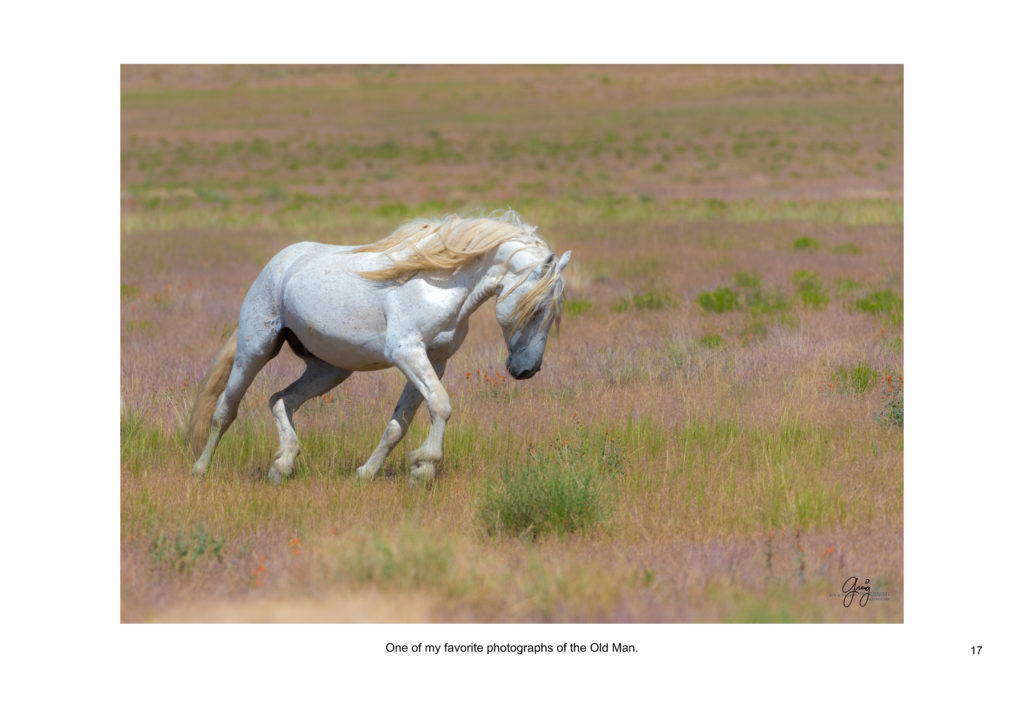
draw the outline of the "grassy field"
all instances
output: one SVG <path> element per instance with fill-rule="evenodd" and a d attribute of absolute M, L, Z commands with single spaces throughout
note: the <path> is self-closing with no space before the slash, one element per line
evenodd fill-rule
<path fill-rule="evenodd" d="M 123 621 L 370 621 L 899 622 L 903 620 L 903 75 L 900 67 L 429 66 L 395 67 L 126 66 L 122 68 L 121 297 L 121 616 Z M 264 478 L 277 442 L 266 400 L 298 375 L 303 365 L 286 350 L 256 378 L 204 481 L 193 481 L 181 429 L 198 380 L 233 326 L 246 288 L 273 254 L 298 239 L 350 244 L 378 239 L 412 216 L 485 212 L 508 205 L 518 210 L 559 251 L 573 249 L 564 316 L 535 379 L 517 383 L 502 378 L 505 349 L 490 304 L 478 312 L 469 337 L 444 376 L 454 407 L 438 479 L 429 489 L 409 490 L 406 455 L 425 437 L 424 409 L 375 482 L 359 485 L 352 474 L 375 447 L 404 381 L 396 370 L 358 375 L 295 413 L 302 452 L 293 478 L 276 488 Z M 850 576 L 870 580 L 875 597 L 865 606 L 843 606 L 841 588 Z"/>

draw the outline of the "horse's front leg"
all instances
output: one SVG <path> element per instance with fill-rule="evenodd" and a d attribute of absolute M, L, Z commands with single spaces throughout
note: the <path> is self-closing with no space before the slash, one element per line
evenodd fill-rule
<path fill-rule="evenodd" d="M 440 381 L 445 365 L 444 360 L 434 365 L 428 359 L 425 348 L 418 346 L 403 353 L 398 353 L 393 356 L 393 363 L 403 372 L 425 401 L 430 417 L 431 427 L 427 437 L 418 449 L 411 454 L 410 463 L 410 485 L 415 486 L 420 482 L 429 482 L 434 478 L 437 466 L 443 457 L 443 438 L 446 424 L 451 414 L 451 404 L 447 393 Z"/>

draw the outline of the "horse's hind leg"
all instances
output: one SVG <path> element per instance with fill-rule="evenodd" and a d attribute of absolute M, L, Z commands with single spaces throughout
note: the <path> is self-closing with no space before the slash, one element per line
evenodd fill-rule
<path fill-rule="evenodd" d="M 192 475 L 201 476 L 205 474 L 219 441 L 236 417 L 240 402 L 255 377 L 268 361 L 276 355 L 284 340 L 274 336 L 267 339 L 262 339 L 263 343 L 253 343 L 251 339 L 240 336 L 236 353 L 225 389 L 218 398 L 211 425 L 210 433 L 202 453 L 192 468 Z"/>
<path fill-rule="evenodd" d="M 338 368 L 312 356 L 304 357 L 307 368 L 301 377 L 282 391 L 271 396 L 269 404 L 278 430 L 280 443 L 268 475 L 269 479 L 277 485 L 292 472 L 295 459 L 300 451 L 300 445 L 296 435 L 292 418 L 294 411 L 309 399 L 325 393 L 342 382 L 350 375 L 351 371 Z"/>

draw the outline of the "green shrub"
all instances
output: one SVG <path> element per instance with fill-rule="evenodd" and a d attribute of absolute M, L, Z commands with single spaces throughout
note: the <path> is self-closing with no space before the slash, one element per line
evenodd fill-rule
<path fill-rule="evenodd" d="M 534 538 L 544 533 L 564 534 L 585 529 L 607 517 L 609 510 L 599 484 L 599 474 L 596 467 L 566 451 L 551 451 L 545 454 L 535 455 L 528 465 L 507 472 L 500 481 L 493 481 L 485 487 L 479 511 L 480 518 L 489 534 Z"/>
<path fill-rule="evenodd" d="M 856 244 L 850 243 L 840 244 L 833 248 L 833 252 L 839 254 L 859 254 L 861 250 Z"/>
<path fill-rule="evenodd" d="M 803 306 L 818 309 L 826 307 L 830 301 L 829 295 L 821 289 L 808 289 L 799 291 Z"/>
<path fill-rule="evenodd" d="M 793 250 L 803 250 L 812 251 L 817 249 L 820 247 L 820 243 L 816 240 L 812 238 L 804 236 L 797 239 L 792 243 Z"/>
<path fill-rule="evenodd" d="M 903 428 L 903 420 L 904 410 L 903 403 L 904 399 L 903 392 L 903 380 L 902 376 L 895 377 L 890 375 L 887 379 L 888 385 L 886 392 L 886 396 L 885 403 L 882 410 L 874 416 L 880 424 L 894 426 L 899 428 Z"/>
<path fill-rule="evenodd" d="M 709 311 L 720 314 L 738 307 L 739 303 L 738 297 L 732 289 L 722 286 L 711 292 L 703 292 L 698 295 L 696 301 L 705 311 Z"/>

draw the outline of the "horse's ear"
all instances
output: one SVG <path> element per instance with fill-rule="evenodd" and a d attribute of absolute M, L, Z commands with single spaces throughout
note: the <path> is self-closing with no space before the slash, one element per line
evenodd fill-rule
<path fill-rule="evenodd" d="M 566 267 L 570 260 L 571 256 L 571 250 L 564 253 L 559 260 L 558 265 L 558 271 L 560 272 Z"/>

